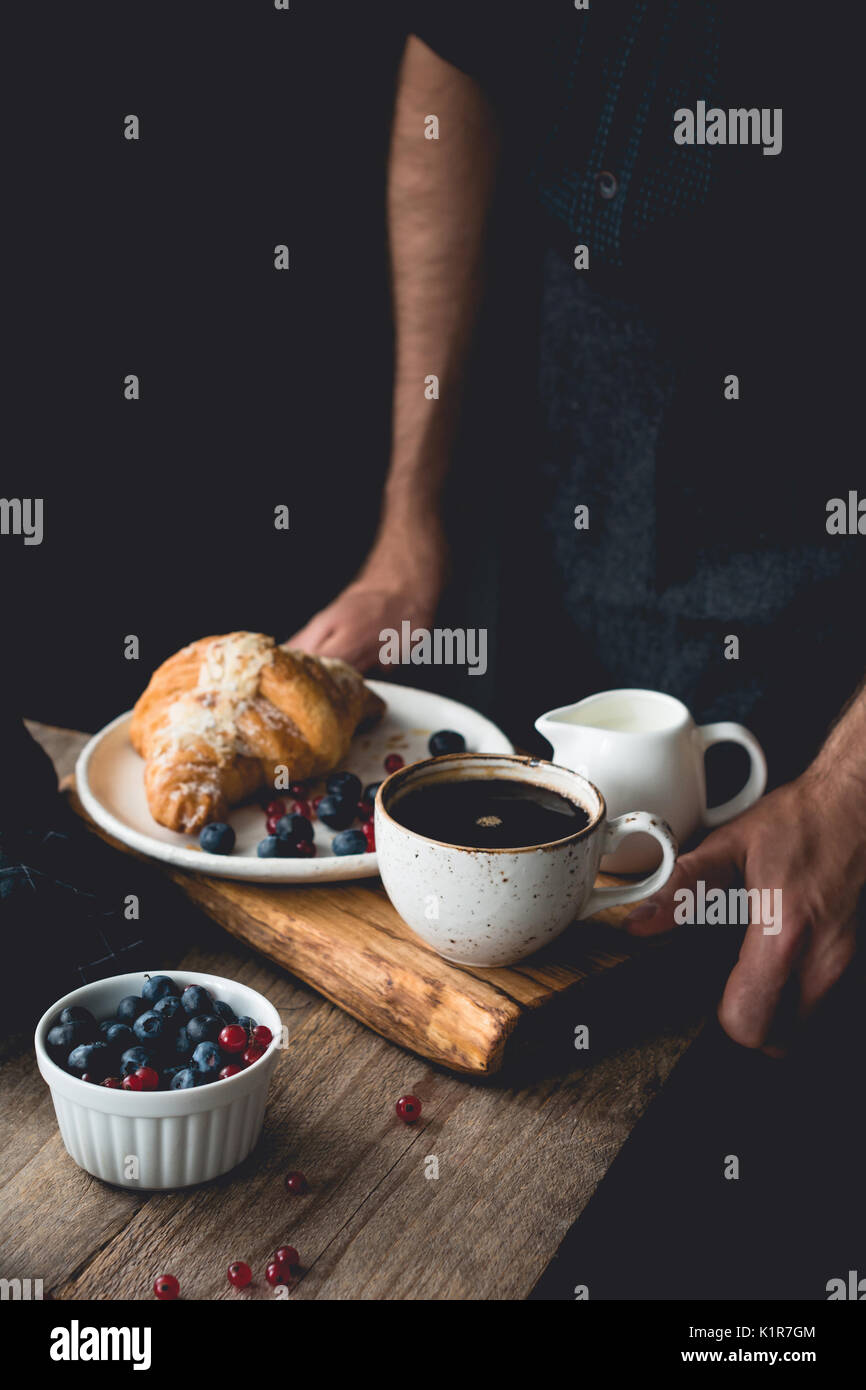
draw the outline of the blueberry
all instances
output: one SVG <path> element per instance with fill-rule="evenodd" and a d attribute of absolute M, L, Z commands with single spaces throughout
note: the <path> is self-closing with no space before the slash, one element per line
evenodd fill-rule
<path fill-rule="evenodd" d="M 112 1051 L 103 1040 L 81 1043 L 70 1052 L 67 1062 L 67 1066 L 69 1070 L 80 1074 L 89 1073 L 97 1080 L 101 1080 L 109 1074 L 112 1057 Z"/>
<path fill-rule="evenodd" d="M 216 1000 L 213 1005 L 214 1014 L 215 1012 L 225 1024 L 236 1023 L 236 1015 L 233 1009 L 226 1001 Z"/>
<path fill-rule="evenodd" d="M 176 1075 L 186 1069 L 184 1064 L 170 1066 L 162 1069 L 160 1076 L 161 1082 L 160 1089 L 170 1089 L 171 1083 Z"/>
<path fill-rule="evenodd" d="M 355 806 L 360 798 L 361 790 L 361 781 L 356 775 L 346 771 L 338 771 L 329 775 L 326 780 L 326 788 L 328 793 L 341 799 L 348 800 Z"/>
<path fill-rule="evenodd" d="M 223 1065 L 222 1055 L 218 1046 L 212 1041 L 203 1041 L 194 1049 L 192 1061 L 194 1071 L 200 1073 L 200 1080 L 211 1081 L 216 1079 Z"/>
<path fill-rule="evenodd" d="M 156 975 L 146 979 L 145 983 L 142 989 L 142 996 L 152 1007 L 159 1000 L 169 995 L 178 995 L 180 991 L 174 981 L 164 975 Z"/>
<path fill-rule="evenodd" d="M 71 1006 L 64 1009 L 61 1013 L 59 1019 L 60 1024 L 80 1023 L 86 1026 L 89 1037 L 95 1038 L 97 1031 L 96 1021 L 92 1013 L 87 1009 L 81 1006 Z"/>
<path fill-rule="evenodd" d="M 257 1025 L 255 1021 L 248 1016 L 242 1016 L 237 1019 L 238 1025 L 244 1028 L 249 1035 L 254 1030 Z"/>
<path fill-rule="evenodd" d="M 115 1010 L 116 1019 L 131 1025 L 139 1015 L 147 1009 L 147 1004 L 145 1000 L 137 996 L 127 996 L 120 1001 Z"/>
<path fill-rule="evenodd" d="M 169 1042 L 169 1051 L 178 1058 L 184 1060 L 190 1056 L 193 1048 L 193 1044 L 188 1034 L 187 1026 L 185 1025 L 180 1027 L 178 1031 L 175 1035 L 173 1043 Z"/>
<path fill-rule="evenodd" d="M 49 1030 L 46 1040 L 47 1048 L 54 1061 L 61 1065 L 65 1065 L 67 1057 L 74 1048 L 88 1040 L 88 1030 L 82 1022 L 77 1021 L 69 1023 L 57 1024 Z"/>
<path fill-rule="evenodd" d="M 133 1026 L 133 1032 L 140 1043 L 157 1044 L 167 1035 L 168 1020 L 154 1010 L 150 1010 L 138 1017 Z"/>
<path fill-rule="evenodd" d="M 235 844 L 235 832 L 230 825 L 220 822 L 212 822 L 204 827 L 200 833 L 199 843 L 202 850 L 209 853 L 226 855 L 231 853 Z"/>
<path fill-rule="evenodd" d="M 342 830 L 349 826 L 356 814 L 357 804 L 350 799 L 344 799 L 330 793 L 321 799 L 317 813 L 320 820 L 326 825 L 335 830 Z"/>
<path fill-rule="evenodd" d="M 276 833 L 281 838 L 295 841 L 302 840 L 308 842 L 313 842 L 313 829 L 311 823 L 305 816 L 297 813 L 291 813 L 279 818 L 276 827 Z"/>
<path fill-rule="evenodd" d="M 181 1000 L 177 995 L 166 995 L 157 1001 L 152 1012 L 158 1013 L 167 1020 L 172 1019 L 181 1014 L 181 1018 L 185 1017 Z"/>
<path fill-rule="evenodd" d="M 170 1082 L 170 1090 L 193 1088 L 197 1083 L 197 1078 L 195 1072 L 190 1068 L 183 1068 L 176 1072 Z"/>
<path fill-rule="evenodd" d="M 363 833 L 357 829 L 347 829 L 337 833 L 332 842 L 333 853 L 340 856 L 365 853 L 368 843 Z"/>
<path fill-rule="evenodd" d="M 292 848 L 289 841 L 279 836 L 273 835 L 261 840 L 257 847 L 257 855 L 261 858 L 280 858 L 289 856 Z"/>
<path fill-rule="evenodd" d="M 216 1041 L 223 1026 L 223 1021 L 219 1016 L 212 1014 L 200 1014 L 189 1020 L 186 1026 L 188 1037 L 193 1045 Z"/>
<path fill-rule="evenodd" d="M 362 801 L 372 804 L 375 802 L 376 795 L 380 786 L 383 785 L 381 781 L 366 785 L 362 795 Z"/>
<path fill-rule="evenodd" d="M 459 733 L 448 729 L 435 732 L 429 737 L 428 748 L 431 756 L 436 757 L 448 754 L 463 752 L 466 746 L 464 737 Z"/>
<path fill-rule="evenodd" d="M 109 1019 L 103 1035 L 105 1042 L 117 1052 L 127 1049 L 135 1045 L 136 1040 L 133 1029 L 127 1024 Z M 104 1025 L 100 1025 L 101 1030 Z"/>
<path fill-rule="evenodd" d="M 207 989 L 196 985 L 190 985 L 185 988 L 181 997 L 184 1010 L 188 1017 L 209 1012 L 213 1006 L 213 997 Z"/>
<path fill-rule="evenodd" d="M 128 1049 L 120 1056 L 120 1074 L 123 1078 L 141 1067 L 154 1067 L 154 1056 L 151 1051 L 141 1046 L 135 1046 Z"/>

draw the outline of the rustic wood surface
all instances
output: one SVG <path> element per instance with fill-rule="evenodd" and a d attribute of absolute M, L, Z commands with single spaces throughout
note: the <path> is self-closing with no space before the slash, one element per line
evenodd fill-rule
<path fill-rule="evenodd" d="M 47 1297 L 149 1299 L 155 1274 L 173 1272 L 188 1299 L 274 1298 L 262 1275 L 267 1255 L 277 1244 L 293 1243 L 301 1253 L 303 1272 L 290 1297 L 329 1299 L 521 1299 L 530 1292 L 635 1124 L 701 1026 L 699 1016 L 649 1023 L 624 1042 L 611 1022 L 635 1023 L 637 1003 L 662 997 L 651 971 L 661 956 L 652 953 L 611 975 L 604 1005 L 589 1053 L 574 1052 L 569 1038 L 588 1014 L 572 997 L 558 1025 L 558 1048 L 532 1050 L 490 1081 L 457 1076 L 384 1040 L 279 968 L 199 918 L 199 942 L 164 965 L 238 978 L 271 998 L 289 1028 L 289 1045 L 278 1061 L 261 1142 L 243 1166 L 220 1180 L 186 1191 L 152 1194 L 109 1188 L 74 1166 L 62 1147 L 50 1100 L 26 1038 L 4 1061 L 0 1110 L 0 1277 L 43 1278 Z M 34 726 L 62 775 L 70 771 L 85 736 Z M 394 1099 L 411 1089 L 425 1106 L 420 1124 L 407 1128 L 394 1116 Z M 254 1269 L 254 1283 L 240 1294 L 228 1285 L 223 1270 L 233 1260 L 246 1259 Z M 307 1196 L 289 1197 L 283 1179 L 291 1168 L 302 1168 L 311 1183 Z"/>
<path fill-rule="evenodd" d="M 452 1070 L 481 1075 L 492 1074 L 525 1045 L 525 1034 L 536 1036 L 544 1021 L 531 1017 L 535 1012 L 564 1007 L 566 994 L 592 987 L 597 977 L 631 962 L 642 948 L 614 928 L 632 909 L 626 906 L 607 909 L 591 921 L 573 925 L 545 950 L 512 967 L 492 969 L 460 967 L 445 961 L 414 935 L 394 910 L 378 879 L 306 885 L 260 885 L 197 874 L 160 866 L 188 898 L 239 939 L 313 987 L 386 1038 Z M 70 776 L 65 783 L 72 805 L 87 820 Z M 100 836 L 127 854 L 126 848 L 98 829 Z M 599 882 L 612 885 L 616 880 L 601 874 Z"/>

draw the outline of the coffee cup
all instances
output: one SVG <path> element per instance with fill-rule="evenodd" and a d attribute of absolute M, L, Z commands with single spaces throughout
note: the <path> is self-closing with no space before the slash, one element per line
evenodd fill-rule
<path fill-rule="evenodd" d="M 570 923 L 616 905 L 634 903 L 660 890 L 673 872 L 677 851 L 675 838 L 659 816 L 636 810 L 608 820 L 603 794 L 584 776 L 546 761 L 514 755 L 452 754 L 409 765 L 392 774 L 379 788 L 375 803 L 375 832 L 379 870 L 391 903 L 410 928 L 444 958 L 461 965 L 486 967 L 505 966 L 532 954 L 556 938 Z M 580 828 L 556 840 L 506 848 L 479 848 L 425 835 L 400 821 L 400 803 L 409 793 L 441 784 L 443 780 L 487 779 L 524 784 L 530 798 L 540 789 L 563 798 L 581 812 Z M 649 835 L 661 848 L 662 864 L 640 882 L 608 887 L 594 887 L 600 859 L 637 833 Z"/>
<path fill-rule="evenodd" d="M 700 827 L 715 828 L 749 808 L 763 794 L 767 779 L 767 762 L 758 740 L 741 724 L 726 721 L 698 727 L 684 703 L 665 693 L 641 689 L 618 689 L 598 693 L 540 716 L 534 727 L 552 744 L 554 760 L 592 779 L 602 789 L 611 816 L 616 817 L 630 805 L 639 804 L 666 821 L 681 844 Z M 708 747 L 723 742 L 740 743 L 749 753 L 751 764 L 748 780 L 738 794 L 719 806 L 707 807 L 704 755 Z M 634 837 L 603 859 L 602 869 L 616 873 L 643 872 L 657 861 L 657 850 L 648 837 Z"/>

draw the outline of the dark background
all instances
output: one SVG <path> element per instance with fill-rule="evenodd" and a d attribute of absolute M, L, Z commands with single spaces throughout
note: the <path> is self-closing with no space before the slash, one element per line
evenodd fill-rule
<path fill-rule="evenodd" d="M 6 267 L 19 296 L 6 375 L 8 436 L 2 495 L 45 497 L 45 540 L 38 548 L 3 538 L 4 687 L 14 707 L 33 718 L 93 730 L 133 703 L 155 664 L 192 637 L 242 626 L 286 637 L 353 576 L 371 541 L 388 453 L 390 339 L 383 215 L 385 151 L 402 30 L 399 5 L 293 1 L 291 13 L 275 15 L 269 3 L 130 6 L 113 1 L 77 7 L 55 2 L 19 8 L 12 45 L 6 181 L 12 214 Z M 862 1016 L 863 974 L 855 976 L 800 1058 L 781 1070 L 708 1034 L 630 1141 L 539 1293 L 568 1299 L 576 1281 L 612 1297 L 816 1297 L 815 1279 L 865 1268 L 862 1219 L 862 1048 L 853 1021 Z M 484 412 L 463 445 L 450 506 L 467 539 L 442 616 L 465 626 L 493 623 L 498 575 L 492 560 L 503 513 L 518 521 L 528 493 L 515 456 L 499 446 L 509 433 L 513 377 L 497 378 L 495 313 L 480 384 L 504 409 Z M 815 340 L 815 360 L 824 364 L 828 449 L 819 460 L 831 496 L 852 473 L 840 413 L 859 393 L 845 339 L 849 292 L 839 238 L 857 172 L 840 181 L 842 145 L 830 141 L 804 192 L 803 217 L 789 228 L 793 244 L 802 246 L 803 288 L 792 282 L 790 312 L 796 320 L 808 295 L 833 312 L 836 337 Z M 809 7 L 800 46 L 823 45 L 821 60 L 802 68 L 804 111 L 836 120 L 855 89 L 837 73 L 843 51 Z M 480 681 L 429 667 L 421 684 L 448 686 L 480 708 L 491 705 L 497 673 Z M 789 488 L 797 488 L 797 460 L 781 426 L 767 443 Z M 719 1183 L 716 1169 L 719 1146 L 744 1155 L 743 1185 Z M 530 601 L 510 618 L 526 628 L 526 681 L 532 676 L 537 614 Z M 514 540 L 503 558 L 519 599 L 522 553 Z M 132 112 L 143 122 L 139 143 L 123 140 L 122 118 Z M 141 401 L 123 400 L 123 377 L 133 371 L 141 377 Z M 813 651 L 802 651 L 802 683 L 820 681 Z M 273 270 L 273 246 L 290 246 L 292 270 Z M 291 507 L 291 531 L 273 530 L 273 507 Z M 123 660 L 124 636 L 141 637 L 141 661 Z M 493 275 L 506 275 L 514 249 L 501 246 Z M 803 392 L 813 390 L 815 362 L 803 364 Z M 498 321 L 530 311 L 511 300 Z M 819 85 L 830 65 L 837 74 L 832 93 Z"/>
<path fill-rule="evenodd" d="M 133 703 L 156 663 L 199 635 L 247 627 L 286 638 L 353 576 L 371 541 L 388 451 L 390 342 L 384 232 L 384 157 L 402 32 L 390 5 L 297 5 L 286 15 L 263 4 L 96 5 L 30 7 L 16 25 L 13 185 L 18 188 L 10 261 L 21 297 L 6 383 L 13 431 L 3 495 L 45 497 L 45 539 L 37 548 L 6 537 L 2 547 L 8 652 L 20 710 L 30 717 L 91 730 Z M 123 399 L 123 378 L 132 371 L 141 377 L 141 401 Z M 292 269 L 279 273 L 272 265 L 275 244 L 289 244 Z M 141 639 L 141 661 L 123 660 L 123 638 L 133 632 Z M 123 117 L 132 112 L 141 118 L 140 142 L 123 139 Z M 273 508 L 290 506 L 290 532 L 273 529 Z"/>

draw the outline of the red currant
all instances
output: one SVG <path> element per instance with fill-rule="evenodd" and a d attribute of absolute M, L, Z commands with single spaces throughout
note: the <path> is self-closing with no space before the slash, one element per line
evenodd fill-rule
<path fill-rule="evenodd" d="M 277 835 L 277 827 L 281 816 L 268 816 L 266 823 L 266 828 L 269 835 Z"/>
<path fill-rule="evenodd" d="M 397 1115 L 407 1124 L 416 1122 L 420 1116 L 422 1109 L 422 1102 L 415 1095 L 407 1094 L 398 1099 L 395 1106 Z"/>
<path fill-rule="evenodd" d="M 318 796 L 314 798 L 311 804 L 313 812 L 316 813 L 318 812 L 318 808 L 325 794 Z"/>
<path fill-rule="evenodd" d="M 306 786 L 301 782 L 292 783 L 289 789 L 289 795 L 296 800 L 303 801 L 307 800 L 308 794 Z"/>
<path fill-rule="evenodd" d="M 240 1261 L 232 1263 L 228 1268 L 227 1276 L 230 1283 L 237 1288 L 244 1288 L 251 1282 L 252 1276 L 252 1272 L 250 1266 L 244 1262 Z"/>
<path fill-rule="evenodd" d="M 221 1048 L 230 1053 L 238 1053 L 244 1050 L 248 1042 L 246 1030 L 238 1024 L 228 1024 L 220 1031 L 218 1040 Z"/>
<path fill-rule="evenodd" d="M 357 804 L 357 817 L 363 824 L 371 820 L 374 812 L 373 804 L 362 800 Z"/>
<path fill-rule="evenodd" d="M 396 753 L 391 753 L 385 758 L 384 763 L 385 770 L 390 774 L 396 771 L 404 766 L 404 760 L 400 754 Z"/>
<path fill-rule="evenodd" d="M 104 1087 L 112 1089 L 119 1089 L 121 1086 L 121 1080 L 117 1077 L 112 1076 L 104 1079 L 101 1084 Z"/>
<path fill-rule="evenodd" d="M 278 818 L 285 814 L 286 809 L 284 799 L 276 798 L 267 804 L 265 811 L 268 818 Z"/>
<path fill-rule="evenodd" d="M 290 1278 L 290 1271 L 284 1266 L 272 1262 L 267 1265 L 265 1275 L 267 1281 L 270 1285 L 275 1286 L 282 1284 L 286 1284 Z"/>
<path fill-rule="evenodd" d="M 85 1082 L 92 1083 L 94 1082 L 94 1077 L 90 1073 L 84 1072 L 81 1077 L 81 1080 Z"/>
<path fill-rule="evenodd" d="M 159 1076 L 155 1069 L 148 1067 L 142 1067 L 125 1077 L 121 1088 L 134 1091 L 153 1091 L 157 1089 L 159 1084 Z"/>
<path fill-rule="evenodd" d="M 271 1031 L 266 1025 L 257 1025 L 252 1031 L 252 1041 L 264 1049 L 268 1047 L 274 1037 Z"/>
<path fill-rule="evenodd" d="M 228 1064 L 221 1069 L 218 1075 L 218 1079 L 224 1080 L 229 1079 L 233 1076 L 239 1074 L 243 1069 L 239 1066 L 231 1064 Z"/>
<path fill-rule="evenodd" d="M 294 857 L 303 858 L 308 858 L 315 857 L 317 850 L 314 843 L 305 841 L 296 841 L 294 848 Z"/>
<path fill-rule="evenodd" d="M 360 828 L 367 842 L 367 852 L 372 852 L 376 850 L 374 821 L 370 820 L 363 823 Z"/>
<path fill-rule="evenodd" d="M 167 1274 L 156 1277 L 153 1286 L 153 1291 L 158 1300 L 173 1300 L 177 1298 L 179 1291 L 179 1284 L 177 1279 L 172 1275 Z"/>
<path fill-rule="evenodd" d="M 254 1044 L 252 1044 L 245 1049 L 242 1055 L 242 1059 L 245 1067 L 250 1066 L 264 1055 L 264 1049 Z"/>
<path fill-rule="evenodd" d="M 312 820 L 312 808 L 309 802 L 306 798 L 293 800 L 291 809 L 293 813 L 303 816 L 306 820 Z"/>
<path fill-rule="evenodd" d="M 299 1171 L 294 1171 L 287 1174 L 285 1181 L 287 1190 L 293 1195 L 301 1195 L 308 1190 L 308 1185 L 304 1174 Z"/>
<path fill-rule="evenodd" d="M 291 1246 L 285 1246 L 277 1249 L 274 1253 L 272 1258 L 272 1262 L 285 1269 L 291 1269 L 296 1267 L 300 1264 L 300 1260 L 297 1250 Z"/>

